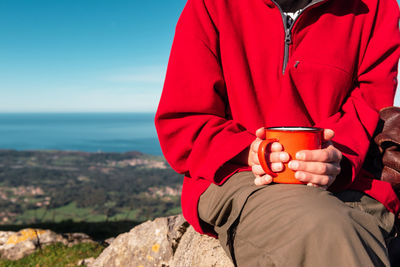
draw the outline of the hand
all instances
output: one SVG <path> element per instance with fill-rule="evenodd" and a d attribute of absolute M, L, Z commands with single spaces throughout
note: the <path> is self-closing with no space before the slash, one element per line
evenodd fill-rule
<path fill-rule="evenodd" d="M 334 136 L 334 132 L 329 129 L 324 129 L 324 140 L 322 149 L 312 150 L 304 150 L 296 153 L 296 159 L 289 162 L 288 167 L 295 171 L 295 178 L 311 186 L 319 187 L 326 189 L 332 184 L 341 170 L 340 165 L 342 157 L 342 153 L 334 147 L 331 141 Z"/>
<path fill-rule="evenodd" d="M 259 128 L 256 132 L 256 139 L 252 143 L 249 150 L 248 159 L 248 165 L 252 167 L 252 171 L 256 178 L 255 177 L 254 183 L 257 185 L 261 185 L 270 184 L 272 181 L 272 177 L 264 172 L 260 164 L 258 157 L 258 151 L 260 143 L 265 139 L 265 128 Z M 287 152 L 282 151 L 283 148 L 281 144 L 277 142 L 271 143 L 271 152 L 269 156 L 269 159 L 271 163 L 271 170 L 274 172 L 278 172 L 283 170 L 283 164 L 289 160 L 289 156 Z"/>

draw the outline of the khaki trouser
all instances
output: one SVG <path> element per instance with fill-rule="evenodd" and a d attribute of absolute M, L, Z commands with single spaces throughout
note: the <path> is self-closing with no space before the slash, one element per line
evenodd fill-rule
<path fill-rule="evenodd" d="M 286 266 L 290 267 L 303 266 L 317 267 L 321 266 L 346 267 L 390 266 L 385 240 L 392 232 L 395 216 L 386 210 L 384 206 L 372 198 L 358 191 L 345 191 L 335 195 L 322 189 L 300 185 L 293 185 L 277 184 L 262 186 L 254 185 L 254 175 L 250 172 L 242 172 L 234 175 L 222 186 L 211 185 L 201 196 L 198 209 L 201 220 L 213 226 L 218 235 L 221 244 L 236 266 Z"/>

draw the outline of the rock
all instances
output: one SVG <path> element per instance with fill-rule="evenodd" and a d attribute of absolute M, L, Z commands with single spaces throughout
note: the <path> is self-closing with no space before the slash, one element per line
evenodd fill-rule
<path fill-rule="evenodd" d="M 90 258 L 84 259 L 79 260 L 76 265 L 79 266 L 84 266 L 92 264 L 95 260 L 95 258 L 91 257 Z"/>
<path fill-rule="evenodd" d="M 97 259 L 90 258 L 78 261 L 77 266 L 102 267 L 132 266 L 147 267 L 153 266 L 168 267 L 232 267 L 233 265 L 219 244 L 218 240 L 207 236 L 198 234 L 184 219 L 182 215 L 177 215 L 164 218 L 158 218 L 153 221 L 148 221 L 131 229 L 131 231 L 120 235 L 114 239 L 109 239 L 103 242 L 110 244 L 100 255 Z M 0 232 L 0 257 L 12 260 L 17 260 L 33 252 L 43 246 L 59 242 L 69 246 L 83 242 L 93 242 L 87 234 L 79 233 L 69 233 L 60 235 L 48 230 L 34 229 L 25 229 L 18 232 Z"/>
<path fill-rule="evenodd" d="M 7 244 L 3 246 L 0 248 L 0 252 L 1 258 L 7 259 L 10 260 L 17 260 L 22 258 L 32 253 L 36 250 L 37 247 L 33 241 L 29 240 L 15 244 Z"/>
<path fill-rule="evenodd" d="M 83 233 L 64 233 L 66 234 L 62 234 L 62 236 L 64 239 L 63 243 L 66 245 L 67 245 L 70 247 L 80 243 L 95 243 L 87 234 Z"/>
<path fill-rule="evenodd" d="M 38 249 L 45 246 L 56 243 L 62 243 L 65 245 L 71 246 L 78 243 L 87 242 L 93 242 L 88 235 L 81 233 L 70 233 L 61 235 L 49 230 L 33 229 L 27 228 L 29 229 L 24 229 L 18 232 L 0 232 L 0 258 L 4 258 L 10 260 L 17 260 L 22 258 L 34 252 Z"/>
<path fill-rule="evenodd" d="M 93 264 L 89 265 L 93 267 L 98 266 L 141 266 L 145 267 L 160 266 L 169 266 L 169 263 L 172 258 L 179 240 L 185 231 L 188 225 L 181 215 L 164 218 L 159 218 L 152 221 L 148 221 L 132 229 L 129 233 L 121 234 L 114 240 L 110 246 L 106 248 Z"/>
<path fill-rule="evenodd" d="M 0 253 L 1 257 L 10 260 L 16 260 L 21 258 L 34 252 L 37 248 L 50 243 L 58 242 L 62 241 L 62 237 L 49 230 L 33 229 L 24 229 L 18 232 L 12 234 L 8 236 L 7 240 L 4 244 L 0 246 Z"/>
<path fill-rule="evenodd" d="M 123 234 L 117 237 L 101 254 L 92 264 L 88 264 L 89 267 L 105 267 L 130 266 L 151 267 L 155 266 L 174 267 L 229 267 L 233 265 L 219 244 L 218 240 L 207 236 L 198 234 L 184 219 L 182 215 L 178 215 L 146 222 L 134 228 L 128 233 Z"/>
<path fill-rule="evenodd" d="M 9 237 L 10 236 L 16 232 L 8 231 L 0 231 L 0 246 L 4 245 L 7 241 Z"/>
<path fill-rule="evenodd" d="M 103 241 L 103 244 L 106 246 L 112 245 L 111 244 L 115 239 L 115 237 L 110 237 L 112 238 L 109 238 Z"/>
<path fill-rule="evenodd" d="M 25 232 L 25 234 L 32 237 L 31 240 L 34 241 L 36 246 L 41 247 L 60 242 L 65 243 L 65 239 L 61 235 L 49 230 L 31 229 L 24 229 L 17 233 L 18 234 L 22 232 Z M 28 233 L 32 231 L 36 234 L 35 235 L 31 234 Z M 11 240 L 9 239 L 8 243 Z"/>
<path fill-rule="evenodd" d="M 172 260 L 170 266 L 177 267 L 185 267 L 189 266 L 194 267 L 232 267 L 234 266 L 229 257 L 225 253 L 223 249 L 215 238 L 210 237 L 205 235 L 201 235 L 196 232 L 191 226 L 183 236 Z"/>

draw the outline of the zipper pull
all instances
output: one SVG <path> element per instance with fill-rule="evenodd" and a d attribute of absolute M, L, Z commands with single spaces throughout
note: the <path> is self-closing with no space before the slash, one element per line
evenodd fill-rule
<path fill-rule="evenodd" d="M 291 33 L 290 29 L 288 29 L 286 30 L 285 39 L 285 44 L 289 45 L 292 44 Z"/>

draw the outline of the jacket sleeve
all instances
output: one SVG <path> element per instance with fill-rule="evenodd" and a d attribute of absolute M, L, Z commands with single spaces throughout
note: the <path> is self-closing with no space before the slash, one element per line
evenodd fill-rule
<path fill-rule="evenodd" d="M 228 162 L 249 146 L 256 137 L 230 118 L 226 111 L 228 107 L 226 89 L 219 58 L 217 29 L 203 0 L 189 0 L 186 5 L 177 24 L 162 95 L 160 101 L 156 115 L 155 122 L 162 151 L 172 168 L 188 177 L 208 180 L 220 185 L 228 175 L 229 170 L 237 169 Z M 224 175 L 216 175 L 223 165 Z"/>
<path fill-rule="evenodd" d="M 353 182 L 360 170 L 368 149 L 370 141 L 379 119 L 379 110 L 387 106 L 392 106 L 397 85 L 397 67 L 400 53 L 399 10 L 398 4 L 393 0 L 378 0 L 375 13 L 367 17 L 364 26 L 363 37 L 360 45 L 361 49 L 358 66 L 355 79 L 354 89 L 349 96 L 339 112 L 318 125 L 320 127 L 333 129 L 336 134 L 333 140 L 337 148 L 341 150 L 344 156 L 342 171 L 331 188 L 333 191 L 342 189 Z"/>

